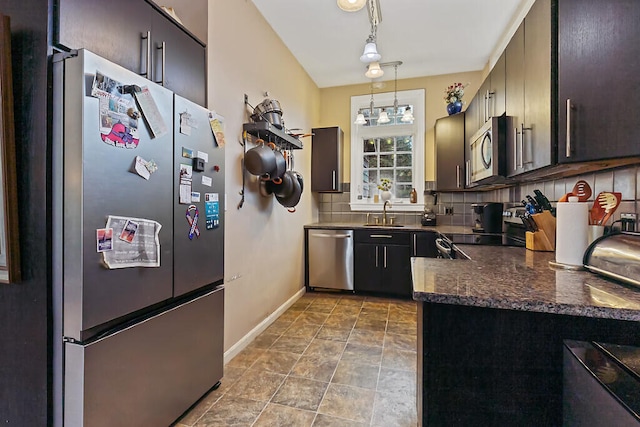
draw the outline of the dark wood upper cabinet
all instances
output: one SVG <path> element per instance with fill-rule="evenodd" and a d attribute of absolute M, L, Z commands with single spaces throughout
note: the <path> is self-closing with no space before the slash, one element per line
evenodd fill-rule
<path fill-rule="evenodd" d="M 487 103 L 488 117 L 495 117 L 500 116 L 505 113 L 506 109 L 505 104 L 506 91 L 505 87 L 506 71 L 506 55 L 504 51 L 495 64 L 490 73 L 490 91 Z"/>
<path fill-rule="evenodd" d="M 640 2 L 636 0 L 564 0 L 558 2 L 558 162 L 563 163 L 615 158 L 640 155 L 640 129 L 636 114 L 626 112 L 626 106 L 635 103 L 640 96 L 639 72 L 640 64 Z"/>
<path fill-rule="evenodd" d="M 552 151 L 554 147 L 551 130 L 552 97 L 551 92 L 551 48 L 552 44 L 551 19 L 551 0 L 537 0 L 532 7 L 505 49 L 506 73 L 505 80 L 506 94 L 505 105 L 506 115 L 512 117 L 513 128 L 507 130 L 507 176 L 514 176 L 541 168 L 552 164 Z"/>
<path fill-rule="evenodd" d="M 460 190 L 464 189 L 467 181 L 466 177 L 465 158 L 465 117 L 466 113 L 460 113 L 441 118 L 437 120 L 435 125 L 436 173 L 436 186 L 438 191 Z"/>
<path fill-rule="evenodd" d="M 176 93 L 201 105 L 206 105 L 206 60 L 205 45 L 176 23 L 157 7 L 144 0 L 113 0 L 109 1 L 89 0 L 56 0 L 54 45 L 64 50 L 79 49 L 87 49 L 115 63 L 156 82 L 164 82 L 164 86 Z M 166 49 L 161 49 L 163 41 Z"/>
<path fill-rule="evenodd" d="M 318 192 L 342 192 L 343 172 L 343 143 L 344 135 L 342 130 L 338 127 L 312 128 L 312 153 L 311 176 L 311 191 Z"/>

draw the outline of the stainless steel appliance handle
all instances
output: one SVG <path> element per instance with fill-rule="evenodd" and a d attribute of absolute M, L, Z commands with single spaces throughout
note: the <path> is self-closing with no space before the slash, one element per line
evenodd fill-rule
<path fill-rule="evenodd" d="M 160 81 L 156 81 L 156 84 L 157 83 L 164 87 L 165 85 L 165 81 L 166 59 L 166 43 L 167 42 L 163 41 L 160 46 L 157 47 L 158 50 L 162 50 L 161 57 L 161 77 Z"/>
<path fill-rule="evenodd" d="M 335 190 L 336 188 L 336 172 L 334 169 L 332 172 L 332 189 Z"/>
<path fill-rule="evenodd" d="M 517 159 L 517 133 L 518 135 L 517 127 L 514 127 L 514 132 L 513 147 L 514 157 L 513 162 L 514 166 L 514 170 L 515 172 L 518 168 Z"/>
<path fill-rule="evenodd" d="M 383 253 L 384 258 L 384 262 L 383 266 L 386 270 L 387 266 L 387 248 L 388 247 L 384 246 Z"/>
<path fill-rule="evenodd" d="M 488 112 L 488 103 L 489 91 L 488 89 L 484 95 L 484 107 L 483 118 L 483 122 L 484 124 L 487 120 Z"/>
<path fill-rule="evenodd" d="M 378 267 L 378 246 L 376 246 L 375 249 L 375 267 Z"/>
<path fill-rule="evenodd" d="M 567 158 L 571 157 L 571 111 L 572 107 L 571 103 L 571 99 L 567 99 L 566 104 L 566 153 L 565 153 Z"/>
<path fill-rule="evenodd" d="M 460 188 L 460 165 L 456 165 L 456 187 L 459 188 Z"/>
<path fill-rule="evenodd" d="M 519 143 L 520 151 L 520 162 L 518 166 L 519 168 L 523 168 L 524 164 L 524 160 L 523 159 L 524 155 L 523 151 L 524 149 L 523 145 L 524 145 L 523 141 L 524 135 L 522 131 L 520 134 L 520 145 Z M 524 128 L 524 124 L 522 122 L 521 124 L 521 128 Z"/>
<path fill-rule="evenodd" d="M 391 238 L 394 236 L 389 235 L 373 234 L 372 235 L 371 233 L 370 238 Z"/>
<path fill-rule="evenodd" d="M 146 41 L 146 65 L 145 72 L 140 74 L 148 79 L 152 79 L 151 72 L 151 32 L 147 30 L 146 34 L 141 35 L 141 39 Z"/>
<path fill-rule="evenodd" d="M 341 235 L 333 234 L 311 234 L 312 237 L 331 238 L 349 238 L 352 236 L 348 234 L 339 234 Z"/>

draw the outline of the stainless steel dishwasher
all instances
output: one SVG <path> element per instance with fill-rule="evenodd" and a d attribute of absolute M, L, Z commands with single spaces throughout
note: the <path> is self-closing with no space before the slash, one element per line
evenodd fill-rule
<path fill-rule="evenodd" d="M 354 291 L 353 230 L 339 230 L 309 229 L 308 234 L 308 278 L 310 288 L 324 288 Z"/>

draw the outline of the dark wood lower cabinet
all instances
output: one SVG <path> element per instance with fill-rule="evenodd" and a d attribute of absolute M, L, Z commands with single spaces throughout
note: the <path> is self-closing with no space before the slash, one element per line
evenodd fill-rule
<path fill-rule="evenodd" d="M 370 292 L 411 297 L 412 289 L 410 263 L 411 251 L 410 246 L 361 243 L 356 243 L 354 259 L 354 286 L 356 291 Z"/>
<path fill-rule="evenodd" d="M 637 333 L 637 323 L 532 312 L 428 303 L 420 303 L 418 310 L 418 401 L 419 417 L 425 426 L 562 426 L 562 395 L 563 339 L 569 339 L 633 345 L 640 345 L 640 337 Z"/>

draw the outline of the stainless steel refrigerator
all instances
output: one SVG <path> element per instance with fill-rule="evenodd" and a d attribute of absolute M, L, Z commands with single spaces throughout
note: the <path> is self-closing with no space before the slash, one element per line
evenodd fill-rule
<path fill-rule="evenodd" d="M 54 56 L 52 231 L 53 235 L 54 426 L 168 426 L 222 378 L 224 296 L 223 277 L 224 217 L 224 150 L 213 135 L 207 110 L 137 75 L 86 50 Z"/>

